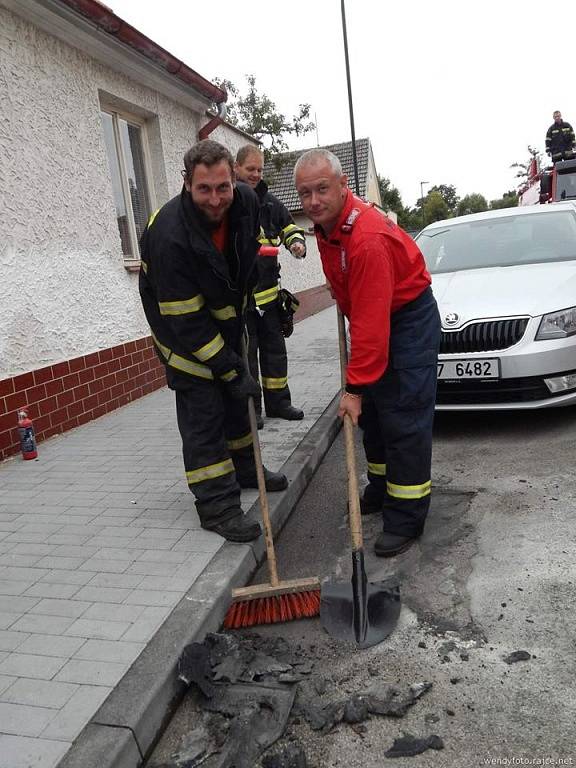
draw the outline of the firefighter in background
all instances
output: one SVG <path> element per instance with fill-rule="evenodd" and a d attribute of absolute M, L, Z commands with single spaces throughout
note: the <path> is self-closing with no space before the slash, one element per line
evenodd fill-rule
<path fill-rule="evenodd" d="M 188 484 L 194 495 L 202 527 L 218 533 L 231 541 L 249 541 L 261 535 L 260 525 L 245 516 L 240 505 L 241 488 L 257 488 L 257 481 L 247 407 L 247 396 L 259 396 L 260 388 L 245 366 L 241 350 L 245 308 L 256 281 L 256 257 L 259 246 L 259 209 L 257 197 L 244 185 L 235 189 L 233 159 L 226 147 L 206 139 L 192 147 L 184 156 L 184 185 L 180 194 L 151 216 L 141 242 L 140 296 L 158 354 L 165 365 L 168 385 L 175 391 L 178 426 L 182 437 L 184 462 Z M 266 486 L 270 492 L 287 488 L 286 476 L 265 470 Z"/>
<path fill-rule="evenodd" d="M 278 298 L 280 267 L 276 256 L 259 256 L 257 261 L 258 267 L 258 283 L 247 316 L 250 368 L 253 378 L 258 379 L 258 368 L 260 367 L 264 404 L 267 416 L 291 420 L 301 420 L 304 415 L 303 410 L 293 407 L 287 377 L 287 350 L 279 316 Z M 254 189 L 260 202 L 260 218 L 262 230 L 260 240 L 263 245 L 285 246 L 296 259 L 304 258 L 306 254 L 305 234 L 303 230 L 295 224 L 285 205 L 271 193 L 262 178 L 263 166 L 263 154 L 253 145 L 246 145 L 238 150 L 235 167 L 237 178 Z M 261 400 L 255 401 L 259 429 L 263 426 Z"/>
<path fill-rule="evenodd" d="M 351 352 L 346 374 L 346 387 L 340 401 L 339 416 L 347 414 L 362 427 L 369 479 L 362 501 L 362 512 L 383 511 L 383 530 L 373 546 L 377 555 L 389 558 L 407 549 L 422 532 L 430 504 L 432 427 L 435 403 L 437 358 L 440 339 L 440 319 L 422 254 L 410 237 L 373 207 L 351 193 L 337 157 L 327 150 L 317 149 L 303 153 L 294 169 L 295 183 L 305 214 L 314 222 L 324 272 L 340 308 L 349 321 Z"/>
<path fill-rule="evenodd" d="M 563 160 L 574 159 L 575 155 L 574 153 L 575 137 L 574 131 L 571 125 L 567 122 L 563 121 L 560 111 L 554 111 L 553 116 L 554 122 L 549 128 L 546 135 L 546 153 L 550 156 L 553 163 Z"/>

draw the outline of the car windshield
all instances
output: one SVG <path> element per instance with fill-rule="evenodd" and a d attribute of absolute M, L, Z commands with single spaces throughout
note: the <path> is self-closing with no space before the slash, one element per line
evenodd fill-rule
<path fill-rule="evenodd" d="M 416 239 L 431 273 L 440 273 L 479 268 L 507 266 L 547 262 L 564 261 L 576 259 L 576 218 L 569 210 L 541 213 L 514 215 L 469 221 L 461 224 L 454 223 L 443 227 L 421 232 Z"/>

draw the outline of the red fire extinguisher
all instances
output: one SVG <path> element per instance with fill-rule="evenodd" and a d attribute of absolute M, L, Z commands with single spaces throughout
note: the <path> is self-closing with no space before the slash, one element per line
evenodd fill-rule
<path fill-rule="evenodd" d="M 25 410 L 20 410 L 18 413 L 18 429 L 20 440 L 21 451 L 24 460 L 30 460 L 38 457 L 35 434 L 33 423 Z"/>

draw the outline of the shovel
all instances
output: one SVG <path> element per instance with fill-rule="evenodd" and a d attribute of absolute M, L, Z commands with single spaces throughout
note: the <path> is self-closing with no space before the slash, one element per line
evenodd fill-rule
<path fill-rule="evenodd" d="M 399 587 L 395 578 L 377 582 L 368 582 L 365 570 L 362 527 L 355 456 L 353 424 L 347 413 L 344 418 L 344 429 L 348 483 L 348 499 L 349 521 L 352 546 L 352 576 L 351 583 L 333 580 L 324 582 L 321 588 L 320 617 L 322 627 L 334 638 L 356 643 L 359 648 L 367 648 L 382 642 L 395 628 L 401 609 Z M 338 310 L 338 323 L 341 371 L 343 386 L 345 385 L 345 372 L 347 355 L 344 317 Z"/>

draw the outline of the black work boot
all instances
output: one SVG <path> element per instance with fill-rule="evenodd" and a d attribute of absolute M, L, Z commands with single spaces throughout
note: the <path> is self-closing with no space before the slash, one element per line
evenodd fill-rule
<path fill-rule="evenodd" d="M 383 531 L 377 538 L 374 545 L 374 551 L 377 556 L 382 557 L 393 557 L 405 551 L 411 547 L 419 536 L 406 536 L 390 533 Z"/>
<path fill-rule="evenodd" d="M 302 420 L 304 417 L 304 411 L 291 405 L 286 405 L 275 409 L 266 409 L 267 416 L 274 418 L 278 418 L 291 421 Z"/>
<path fill-rule="evenodd" d="M 206 528 L 205 529 L 219 534 L 229 541 L 236 542 L 248 542 L 258 538 L 261 534 L 261 528 L 259 524 L 244 514 L 242 509 L 238 507 L 238 514 L 225 522 Z"/>
<path fill-rule="evenodd" d="M 281 473 L 276 473 L 271 471 L 264 467 L 264 471 L 266 491 L 271 492 L 277 492 L 285 490 L 288 486 L 288 481 L 285 475 Z M 237 472 L 237 480 L 241 488 L 247 489 L 258 488 L 257 478 L 255 468 L 253 474 L 240 476 Z"/>

